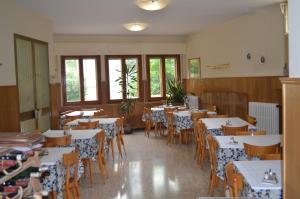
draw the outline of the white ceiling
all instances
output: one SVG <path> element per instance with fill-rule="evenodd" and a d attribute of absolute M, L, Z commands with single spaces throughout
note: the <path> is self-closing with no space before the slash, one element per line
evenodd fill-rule
<path fill-rule="evenodd" d="M 27 8 L 42 14 L 53 21 L 55 33 L 64 34 L 89 34 L 138 35 L 185 35 L 199 30 L 207 26 L 223 22 L 247 13 L 259 8 L 281 2 L 281 0 L 172 0 L 169 6 L 163 10 L 151 12 L 142 10 L 135 5 L 135 0 L 15 0 L 20 4 Z M 121 25 L 130 22 L 142 22 L 150 24 L 148 29 L 137 33 L 128 31 Z"/>

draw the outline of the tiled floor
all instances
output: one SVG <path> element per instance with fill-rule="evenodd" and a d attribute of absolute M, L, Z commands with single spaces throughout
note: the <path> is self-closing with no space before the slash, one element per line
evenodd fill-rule
<path fill-rule="evenodd" d="M 90 186 L 87 179 L 82 179 L 80 183 L 80 188 L 81 198 L 122 199 L 148 199 L 152 198 L 165 199 L 169 198 L 176 199 L 185 199 L 198 198 L 201 196 L 207 196 L 207 192 L 209 180 L 209 161 L 207 157 L 206 164 L 202 170 L 193 158 L 194 148 L 194 144 L 186 145 L 176 144 L 170 147 L 166 145 L 166 137 L 155 138 L 152 133 L 150 138 L 145 137 L 142 131 L 125 136 L 125 144 L 127 153 L 127 157 L 122 160 L 116 159 L 114 163 L 111 159 L 111 155 L 108 156 L 107 165 L 108 177 L 104 185 L 103 180 L 99 175 L 98 169 L 94 163 L 94 185 Z M 215 192 L 215 196 L 221 196 L 221 185 Z"/>

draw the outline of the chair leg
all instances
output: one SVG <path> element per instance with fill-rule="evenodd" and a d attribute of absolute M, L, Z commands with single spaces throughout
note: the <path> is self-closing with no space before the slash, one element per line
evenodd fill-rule
<path fill-rule="evenodd" d="M 66 192 L 65 190 L 66 194 L 65 192 L 66 199 L 71 199 L 71 195 L 70 188 L 68 187 L 66 187 Z"/>
<path fill-rule="evenodd" d="M 117 135 L 116 138 L 118 150 L 121 157 L 122 158 L 123 158 L 122 153 L 121 144 L 120 135 Z"/>
<path fill-rule="evenodd" d="M 114 146 L 113 139 L 110 139 L 109 143 L 110 142 L 112 156 L 113 162 L 115 159 L 114 150 Z"/>
<path fill-rule="evenodd" d="M 78 198 L 80 198 L 80 194 L 79 189 L 77 181 L 74 186 L 75 191 Z"/>
<path fill-rule="evenodd" d="M 50 194 L 51 199 L 56 199 L 56 192 L 55 191 L 51 191 Z"/>
<path fill-rule="evenodd" d="M 88 159 L 89 165 L 89 167 L 90 181 L 91 186 L 93 183 L 93 177 L 92 173 L 93 167 L 93 163 L 91 158 Z"/>

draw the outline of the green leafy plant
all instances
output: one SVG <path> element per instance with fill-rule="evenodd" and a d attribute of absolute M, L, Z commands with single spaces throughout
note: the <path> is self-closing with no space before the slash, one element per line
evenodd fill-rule
<path fill-rule="evenodd" d="M 182 81 L 177 81 L 174 79 L 172 80 L 168 80 L 168 88 L 169 86 L 168 95 L 169 95 L 167 99 L 168 102 L 172 103 L 183 104 L 185 102 L 186 94 L 185 90 L 184 90 Z"/>
<path fill-rule="evenodd" d="M 138 79 L 137 78 L 137 70 L 135 66 L 136 65 L 128 64 L 122 68 L 122 71 L 116 71 L 121 72 L 121 77 L 115 80 L 122 87 L 121 94 L 122 92 L 122 97 L 123 99 L 121 104 L 119 107 L 119 112 L 123 115 L 125 116 L 131 114 L 134 109 L 136 101 L 133 97 L 136 96 L 138 91 L 137 86 Z"/>

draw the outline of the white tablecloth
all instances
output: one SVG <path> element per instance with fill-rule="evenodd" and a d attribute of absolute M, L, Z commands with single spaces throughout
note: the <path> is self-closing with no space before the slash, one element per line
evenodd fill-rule
<path fill-rule="evenodd" d="M 65 168 L 63 165 L 63 154 L 65 153 L 69 153 L 75 150 L 75 148 L 73 147 L 55 147 L 53 148 L 46 148 L 47 152 L 48 150 L 48 155 L 44 156 L 43 155 L 40 159 L 41 165 L 44 165 L 48 167 L 50 172 L 50 175 L 44 178 L 42 182 L 43 190 L 45 190 L 49 192 L 54 191 L 57 193 L 57 198 L 62 199 L 63 197 L 63 186 L 65 182 L 65 178 L 66 172 Z M 81 173 L 79 169 L 79 176 L 80 176 L 82 172 Z"/>
<path fill-rule="evenodd" d="M 244 143 L 260 146 L 267 146 L 276 144 L 281 142 L 282 138 L 282 136 L 280 135 L 262 135 L 260 136 L 214 136 L 214 137 L 217 141 L 219 145 L 219 148 L 244 148 Z M 235 138 L 233 139 L 239 143 L 236 144 L 230 144 L 230 140 L 231 138 Z"/>
<path fill-rule="evenodd" d="M 214 137 L 217 141 L 219 145 L 219 149 L 218 147 L 216 154 L 217 156 L 217 164 L 216 171 L 218 176 L 222 179 L 224 179 L 224 170 L 227 163 L 231 161 L 235 161 L 248 160 L 247 154 L 245 153 L 244 146 L 243 144 L 246 143 L 259 146 L 264 146 L 273 145 L 281 142 L 281 135 L 265 135 L 267 136 L 261 135 L 263 136 L 214 136 Z M 235 141 L 239 142 L 236 144 L 230 144 L 229 142 L 231 137 L 233 137 Z"/>
<path fill-rule="evenodd" d="M 242 174 L 246 183 L 246 185 L 243 192 L 243 196 L 249 197 L 260 198 L 282 198 L 282 161 L 278 160 L 264 161 L 235 161 L 233 162 L 238 172 Z M 277 174 L 278 184 L 267 184 L 262 181 L 264 177 L 264 173 L 269 170 L 270 169 Z"/>
<path fill-rule="evenodd" d="M 252 130 L 256 130 L 256 127 L 241 119 L 242 118 L 235 117 L 231 117 L 229 118 L 205 118 L 201 119 L 202 121 L 206 126 L 208 130 L 215 129 L 221 129 L 222 127 L 222 125 L 226 125 L 226 122 L 229 121 L 231 122 L 231 126 L 234 127 L 242 126 L 247 125 L 248 125 L 249 130 L 254 129 Z"/>
<path fill-rule="evenodd" d="M 67 126 L 72 127 L 78 126 L 79 122 L 93 122 L 98 121 L 100 125 L 100 128 L 105 130 L 106 138 L 113 139 L 115 137 L 116 133 L 116 122 L 118 118 L 94 118 L 90 119 L 77 119 L 73 121 L 69 122 L 66 124 Z"/>

